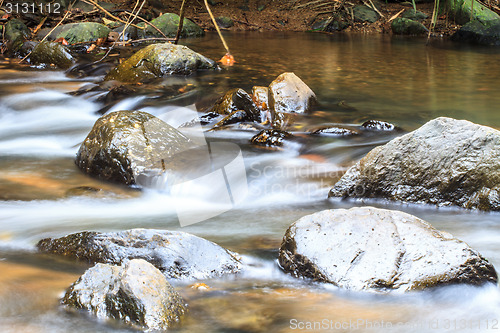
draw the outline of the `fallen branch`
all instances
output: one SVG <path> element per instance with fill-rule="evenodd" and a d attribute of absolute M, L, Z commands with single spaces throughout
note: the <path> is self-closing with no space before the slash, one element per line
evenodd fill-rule
<path fill-rule="evenodd" d="M 152 38 L 147 38 L 134 40 L 130 40 L 125 43 L 125 44 L 129 44 L 133 43 L 149 41 L 165 41 L 172 42 L 175 40 L 172 38 L 168 38 L 154 37 L 150 37 Z"/>
<path fill-rule="evenodd" d="M 185 0 L 183 0 L 181 6 L 179 16 L 179 22 L 178 27 L 175 38 L 173 43 L 178 45 L 178 41 L 180 37 L 181 32 L 183 27 L 184 13 Z"/>
<path fill-rule="evenodd" d="M 168 38 L 161 30 L 150 22 L 139 16 L 137 16 L 137 20 L 138 19 L 150 26 L 159 32 L 164 38 Z M 134 15 L 134 14 L 127 11 L 123 11 L 126 13 L 130 15 Z"/>
<path fill-rule="evenodd" d="M 228 55 L 230 55 L 230 52 L 228 47 L 223 37 L 219 27 L 211 11 L 207 0 L 204 0 L 205 5 L 210 16 L 218 34 L 225 48 Z"/>
<path fill-rule="evenodd" d="M 388 21 L 389 22 L 390 22 L 397 18 L 401 13 L 405 11 L 404 7 L 403 9 L 402 9 L 397 13 L 391 17 Z"/>

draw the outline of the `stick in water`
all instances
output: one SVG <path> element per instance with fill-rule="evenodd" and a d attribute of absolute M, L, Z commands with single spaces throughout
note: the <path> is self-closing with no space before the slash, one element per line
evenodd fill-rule
<path fill-rule="evenodd" d="M 234 58 L 230 53 L 229 49 L 223 37 L 219 27 L 212 13 L 208 4 L 208 0 L 204 0 L 205 5 L 214 25 L 219 36 L 226 50 L 226 55 L 219 61 L 223 64 L 229 66 L 231 66 L 235 63 Z"/>

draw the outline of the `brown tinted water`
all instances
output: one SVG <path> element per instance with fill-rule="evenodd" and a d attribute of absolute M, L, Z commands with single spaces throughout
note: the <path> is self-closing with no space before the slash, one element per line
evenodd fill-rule
<path fill-rule="evenodd" d="M 65 94 L 100 78 L 72 79 L 59 72 L 20 69 L 5 65 L 0 70 L 0 328 L 4 332 L 120 332 L 128 329 L 115 323 L 97 321 L 84 315 L 67 313 L 57 305 L 64 289 L 85 270 L 88 266 L 34 253 L 33 246 L 40 238 L 58 236 L 82 230 L 122 230 L 136 227 L 183 230 L 205 237 L 242 254 L 247 265 L 240 275 L 202 281 L 211 288 L 206 292 L 189 288 L 194 281 L 172 281 L 189 304 L 189 313 L 181 325 L 173 330 L 181 332 L 351 332 L 409 332 L 492 331 L 500 317 L 500 294 L 495 286 L 479 288 L 460 286 L 403 295 L 382 295 L 341 291 L 331 286 L 293 278 L 281 272 L 277 265 L 277 251 L 286 228 L 300 217 L 323 209 L 344 208 L 367 204 L 409 212 L 466 241 L 496 265 L 500 266 L 500 215 L 424 206 L 391 204 L 379 201 L 355 202 L 328 201 L 327 191 L 344 169 L 371 149 L 399 134 L 384 134 L 347 138 L 310 137 L 303 132 L 324 123 L 357 124 L 369 119 L 389 121 L 409 131 L 438 116 L 461 118 L 498 128 L 500 123 L 497 79 L 500 73 L 499 50 L 459 46 L 443 41 L 434 41 L 427 47 L 424 40 L 360 35 L 330 35 L 299 33 L 236 33 L 226 35 L 237 63 L 234 67 L 215 73 L 205 73 L 189 78 L 162 79 L 153 91 L 121 98 L 110 109 L 138 109 L 161 115 L 178 106 L 204 105 L 230 88 L 240 87 L 249 91 L 253 85 L 267 85 L 282 72 L 293 71 L 317 93 L 320 104 L 311 115 L 298 118 L 295 129 L 299 138 L 279 151 L 256 149 L 247 143 L 253 132 L 223 131 L 207 134 L 208 139 L 236 142 L 242 149 L 248 176 L 249 193 L 244 203 L 221 215 L 182 229 L 176 217 L 176 208 L 193 206 L 193 201 L 176 200 L 164 189 L 135 190 L 101 182 L 81 174 L 73 162 L 76 151 L 97 118 L 96 112 L 104 106 L 91 95 L 76 97 Z M 201 39 L 187 40 L 185 44 L 215 60 L 224 54 L 218 38 L 211 34 Z M 191 84 L 194 90 L 173 100 L 164 94 L 171 84 Z M 84 191 L 87 187 L 100 188 L 100 192 Z"/>

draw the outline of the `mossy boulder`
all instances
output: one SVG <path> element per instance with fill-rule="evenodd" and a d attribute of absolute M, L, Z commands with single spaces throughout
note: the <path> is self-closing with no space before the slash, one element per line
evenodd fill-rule
<path fill-rule="evenodd" d="M 392 21 L 391 26 L 392 31 L 394 34 L 405 35 L 422 35 L 428 32 L 428 29 L 420 22 L 405 18 L 397 18 Z"/>
<path fill-rule="evenodd" d="M 226 29 L 230 28 L 234 26 L 234 22 L 231 18 L 223 16 L 219 17 L 217 17 L 216 20 L 217 23 L 220 28 Z"/>
<path fill-rule="evenodd" d="M 174 38 L 176 35 L 180 18 L 177 14 L 173 13 L 166 13 L 152 20 L 151 23 L 164 33 L 163 34 L 169 38 Z M 199 37 L 204 36 L 204 30 L 196 24 L 190 20 L 184 17 L 182 32 L 181 30 L 181 38 L 195 37 Z M 143 30 L 138 30 L 138 36 L 142 38 L 159 37 L 164 37 L 162 34 L 149 25 L 141 24 L 139 25 L 147 27 Z"/>
<path fill-rule="evenodd" d="M 107 38 L 109 33 L 111 32 L 111 29 L 102 24 L 93 22 L 81 22 L 77 23 L 71 23 L 59 26 L 46 38 L 49 40 L 54 40 L 59 38 L 63 38 L 70 44 L 82 43 L 87 42 L 92 42 L 96 41 L 100 38 Z M 42 39 L 50 30 L 42 30 L 37 36 L 38 39 Z"/>
<path fill-rule="evenodd" d="M 61 255 L 71 259 L 92 263 L 102 263 L 120 265 L 130 259 L 143 259 L 151 263 L 169 278 L 178 278 L 201 279 L 214 277 L 237 272 L 241 269 L 240 259 L 238 255 L 212 242 L 185 232 L 148 229 L 132 229 L 123 231 L 103 233 L 93 232 L 81 232 L 54 239 L 49 238 L 40 240 L 37 245 L 38 250 L 43 253 Z"/>
<path fill-rule="evenodd" d="M 187 137 L 163 121 L 145 112 L 135 111 L 118 111 L 106 115 L 98 119 L 90 132 L 80 147 L 76 159 L 76 165 L 84 172 L 99 178 L 129 185 L 146 183 L 150 174 L 161 174 L 166 171 L 177 168 L 173 156 L 178 153 L 191 149 L 194 145 Z"/>
<path fill-rule="evenodd" d="M 422 21 L 428 18 L 428 17 L 429 16 L 424 13 L 417 10 L 417 12 L 415 9 L 411 8 L 404 11 L 401 15 L 402 18 L 410 19 L 416 21 Z"/>
<path fill-rule="evenodd" d="M 441 117 L 431 121 L 414 131 L 392 140 L 386 144 L 375 148 L 346 172 L 330 191 L 329 197 L 385 198 L 396 201 L 433 204 L 440 206 L 457 206 L 469 209 L 500 211 L 500 131 L 463 120 Z"/>
<path fill-rule="evenodd" d="M 102 320 L 111 318 L 119 320 L 138 328 L 148 330 L 165 330 L 180 320 L 186 311 L 185 302 L 170 284 L 162 273 L 147 261 L 140 259 L 133 259 L 119 266 L 114 266 L 107 264 L 99 264 L 87 270 L 66 292 L 62 300 L 62 304 L 66 305 L 69 309 L 86 310 Z"/>
<path fill-rule="evenodd" d="M 474 20 L 469 22 L 463 26 L 452 36 L 452 40 L 462 42 L 472 43 L 485 45 L 500 46 L 500 20 L 482 22 L 478 20 Z"/>
<path fill-rule="evenodd" d="M 365 22 L 374 23 L 379 19 L 379 15 L 377 12 L 370 8 L 366 6 L 362 5 L 358 5 L 354 7 L 353 6 L 353 10 L 354 20 L 357 22 Z"/>
<path fill-rule="evenodd" d="M 497 284 L 497 274 L 492 264 L 464 242 L 445 232 L 441 232 L 419 218 L 403 212 L 367 207 L 326 210 L 305 216 L 291 225 L 285 233 L 279 253 L 279 263 L 283 270 L 295 276 L 311 278 L 315 280 L 330 283 L 345 289 L 375 291 L 388 291 L 392 290 L 405 291 L 417 290 L 444 285 L 457 284 L 481 285 L 487 283 Z"/>
<path fill-rule="evenodd" d="M 47 66 L 54 65 L 62 69 L 67 69 L 74 63 L 74 59 L 67 49 L 62 45 L 58 43 L 46 41 L 43 41 L 36 46 L 33 50 L 30 56 L 30 60 L 32 64 L 39 66 Z"/>
<path fill-rule="evenodd" d="M 16 54 L 21 48 L 26 39 L 30 36 L 30 31 L 26 25 L 21 21 L 17 19 L 13 19 L 5 24 L 4 29 L 4 38 L 7 42 L 7 45 L 9 54 Z"/>
<path fill-rule="evenodd" d="M 212 70 L 218 68 L 217 64 L 212 60 L 184 46 L 167 43 L 159 43 L 150 45 L 140 50 L 112 70 L 105 78 L 105 80 L 116 80 L 129 83 L 145 81 L 168 75 L 189 75 L 200 70 Z"/>
<path fill-rule="evenodd" d="M 449 17 L 457 23 L 463 25 L 471 20 L 479 20 L 483 22 L 494 20 L 500 20 L 500 16 L 494 12 L 483 5 L 474 0 L 447 0 L 445 4 Z"/>

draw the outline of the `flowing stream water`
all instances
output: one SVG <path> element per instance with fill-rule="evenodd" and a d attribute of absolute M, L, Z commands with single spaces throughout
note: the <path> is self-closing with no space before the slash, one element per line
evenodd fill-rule
<path fill-rule="evenodd" d="M 202 281 L 211 288 L 205 292 L 189 288 L 194 281 L 171 281 L 189 304 L 189 313 L 173 332 L 352 332 L 474 332 L 500 329 L 500 294 L 496 286 L 473 287 L 457 286 L 404 294 L 387 294 L 347 292 L 329 285 L 293 278 L 280 270 L 277 264 L 278 249 L 287 226 L 302 216 L 326 209 L 369 205 L 408 212 L 465 241 L 491 261 L 496 267 L 500 267 L 500 214 L 418 205 L 406 205 L 373 200 L 357 201 L 327 200 L 327 192 L 346 168 L 376 146 L 384 143 L 401 133 L 382 133 L 344 138 L 309 136 L 306 131 L 322 124 L 358 125 L 369 119 L 389 121 L 409 132 L 437 116 L 448 116 L 500 128 L 498 81 L 500 66 L 498 49 L 458 46 L 445 41 L 435 41 L 426 46 L 425 40 L 366 35 L 332 35 L 297 33 L 228 33 L 227 40 L 238 63 L 232 68 L 188 77 L 167 78 L 144 90 L 104 105 L 97 92 L 75 96 L 68 93 L 103 79 L 99 75 L 76 80 L 59 71 L 40 71 L 0 63 L 0 332 L 129 332 L 127 327 L 64 311 L 58 302 L 65 289 L 83 273 L 87 265 L 36 253 L 35 245 L 38 240 L 85 230 L 105 231 L 144 228 L 180 230 L 201 236 L 242 254 L 245 267 L 241 274 Z M 249 139 L 257 132 L 231 130 L 206 133 L 208 141 L 228 141 L 238 144 L 243 153 L 249 190 L 247 198 L 233 209 L 207 221 L 181 228 L 175 210 L 210 203 L 175 198 L 163 189 L 136 190 L 99 181 L 81 173 L 73 163 L 76 152 L 102 110 L 142 110 L 168 119 L 168 113 L 180 107 L 201 108 L 229 89 L 240 87 L 248 91 L 255 85 L 267 86 L 277 75 L 288 71 L 294 72 L 316 92 L 320 103 L 312 114 L 298 118 L 293 128 L 297 138 L 280 150 L 261 149 L 249 145 Z M 215 60 L 224 54 L 215 34 L 182 42 Z M 79 185 L 103 189 L 98 194 L 89 196 L 69 195 Z M 165 92 L 178 85 L 187 87 L 187 92 L 174 98 Z M 180 119 L 169 119 L 173 126 L 179 126 Z"/>

